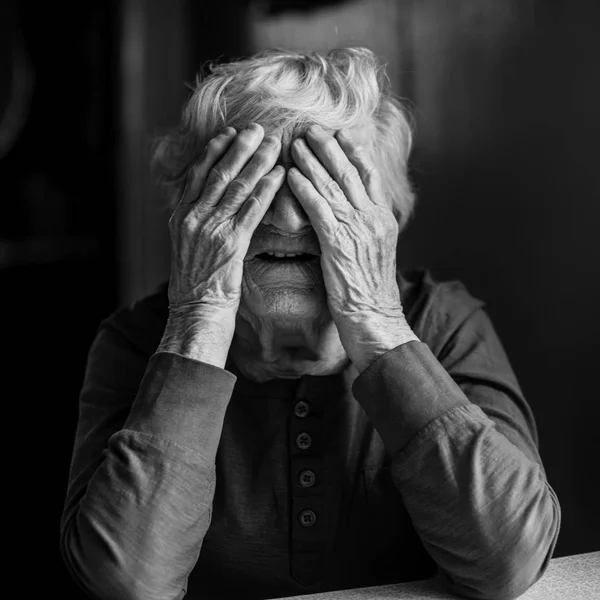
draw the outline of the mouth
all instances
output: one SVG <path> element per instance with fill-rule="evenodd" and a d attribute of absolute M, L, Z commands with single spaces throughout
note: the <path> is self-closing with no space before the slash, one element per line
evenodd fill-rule
<path fill-rule="evenodd" d="M 311 288 L 320 283 L 322 279 L 321 255 L 304 252 L 287 253 L 268 251 L 246 257 L 244 272 L 249 283 L 261 289 L 292 288 Z"/>
<path fill-rule="evenodd" d="M 321 249 L 316 237 L 304 237 L 265 233 L 258 235 L 249 248 L 244 259 L 244 283 L 247 295 L 261 297 L 269 296 L 272 302 L 288 307 L 290 299 L 299 293 L 306 299 L 307 295 L 315 299 L 321 298 L 324 284 L 321 261 Z"/>
<path fill-rule="evenodd" d="M 264 263 L 279 264 L 286 264 L 315 261 L 319 259 L 319 256 L 312 254 L 300 252 L 300 253 L 265 252 L 255 255 L 254 258 L 266 262 Z"/>

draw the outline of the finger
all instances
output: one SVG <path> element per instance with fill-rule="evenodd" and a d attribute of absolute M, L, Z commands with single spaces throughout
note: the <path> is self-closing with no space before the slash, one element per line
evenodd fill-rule
<path fill-rule="evenodd" d="M 233 127 L 227 127 L 224 131 L 211 139 L 206 146 L 199 159 L 189 172 L 186 178 L 186 182 L 181 200 L 182 204 L 187 204 L 195 202 L 199 197 L 207 177 L 210 170 L 225 154 L 232 142 L 237 132 Z"/>
<path fill-rule="evenodd" d="M 352 206 L 348 202 L 346 197 L 339 185 L 331 176 L 317 158 L 302 138 L 298 138 L 293 142 L 291 151 L 293 160 L 305 178 L 309 181 L 316 192 L 322 196 L 329 204 L 334 215 L 339 218 L 353 210 Z"/>
<path fill-rule="evenodd" d="M 200 195 L 199 202 L 204 206 L 209 207 L 218 204 L 229 184 L 236 178 L 260 145 L 264 136 L 264 129 L 258 124 L 252 123 L 238 134 L 226 153 L 221 160 L 210 169 L 203 189 Z"/>
<path fill-rule="evenodd" d="M 222 212 L 229 214 L 233 214 L 237 213 L 240 207 L 251 194 L 261 179 L 271 171 L 278 159 L 281 147 L 281 141 L 279 137 L 274 135 L 269 135 L 264 138 L 260 146 L 251 159 L 238 176 L 229 185 L 218 205 Z"/>
<path fill-rule="evenodd" d="M 335 138 L 318 126 L 313 124 L 307 132 L 306 137 L 308 145 L 328 172 L 340 187 L 346 197 L 353 207 L 359 210 L 365 210 L 369 208 L 370 204 L 368 200 L 367 192 L 356 167 L 349 159 Z"/>
<path fill-rule="evenodd" d="M 255 230 L 265 215 L 277 192 L 281 187 L 285 179 L 285 167 L 277 166 L 259 180 L 248 198 L 244 202 L 233 220 L 233 228 L 243 228 L 251 232 Z"/>
<path fill-rule="evenodd" d="M 287 180 L 291 190 L 294 195 L 298 200 L 308 217 L 319 238 L 335 229 L 338 224 L 338 221 L 331 206 L 315 188 L 311 181 L 296 167 L 293 167 L 288 170 Z"/>
<path fill-rule="evenodd" d="M 382 182 L 379 172 L 375 167 L 365 147 L 356 140 L 348 130 L 341 130 L 336 133 L 336 138 L 340 146 L 350 161 L 355 167 L 359 174 L 368 196 L 374 203 L 379 204 L 385 201 Z"/>
<path fill-rule="evenodd" d="M 180 209 L 185 206 L 189 197 L 188 189 L 190 185 L 191 177 L 191 170 L 185 175 L 185 182 L 184 186 L 183 191 L 177 204 L 175 208 L 171 214 L 169 220 L 169 227 L 174 226 L 187 212 Z"/>

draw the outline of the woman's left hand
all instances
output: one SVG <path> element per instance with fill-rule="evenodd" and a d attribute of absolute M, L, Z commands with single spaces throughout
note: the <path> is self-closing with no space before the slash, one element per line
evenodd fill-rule
<path fill-rule="evenodd" d="M 292 156 L 297 167 L 289 169 L 287 179 L 291 189 L 307 214 L 320 242 L 322 271 L 330 310 L 343 344 L 352 361 L 354 353 L 359 362 L 393 348 L 409 338 L 417 340 L 405 321 L 396 276 L 396 251 L 399 228 L 394 215 L 384 195 L 381 178 L 362 147 L 341 131 L 333 137 L 318 126 L 313 126 L 307 131 L 306 140 L 298 137 L 292 145 Z"/>

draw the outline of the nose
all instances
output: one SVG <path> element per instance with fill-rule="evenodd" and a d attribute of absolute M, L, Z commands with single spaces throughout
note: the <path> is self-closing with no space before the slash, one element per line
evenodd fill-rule
<path fill-rule="evenodd" d="M 268 210 L 260 223 L 265 225 L 269 225 L 273 228 L 285 233 L 293 234 L 304 233 L 312 228 L 309 218 L 289 187 L 286 181 L 276 194 Z"/>

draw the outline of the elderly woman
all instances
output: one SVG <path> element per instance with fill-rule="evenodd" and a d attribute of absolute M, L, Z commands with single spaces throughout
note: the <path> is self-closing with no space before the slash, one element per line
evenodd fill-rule
<path fill-rule="evenodd" d="M 543 471 L 533 417 L 483 306 L 458 282 L 438 283 L 426 271 L 398 271 L 395 245 L 414 204 L 406 169 L 412 136 L 403 109 L 390 92 L 384 70 L 369 50 L 353 47 L 324 54 L 271 51 L 217 67 L 195 87 L 178 130 L 158 143 L 154 162 L 172 200 L 170 278 L 156 293 L 102 321 L 89 354 L 61 529 L 62 555 L 74 579 L 95 599 L 268 598 L 436 577 L 451 592 L 469 598 L 517 598 L 542 575 L 552 554 L 559 530 L 560 507 Z"/>

